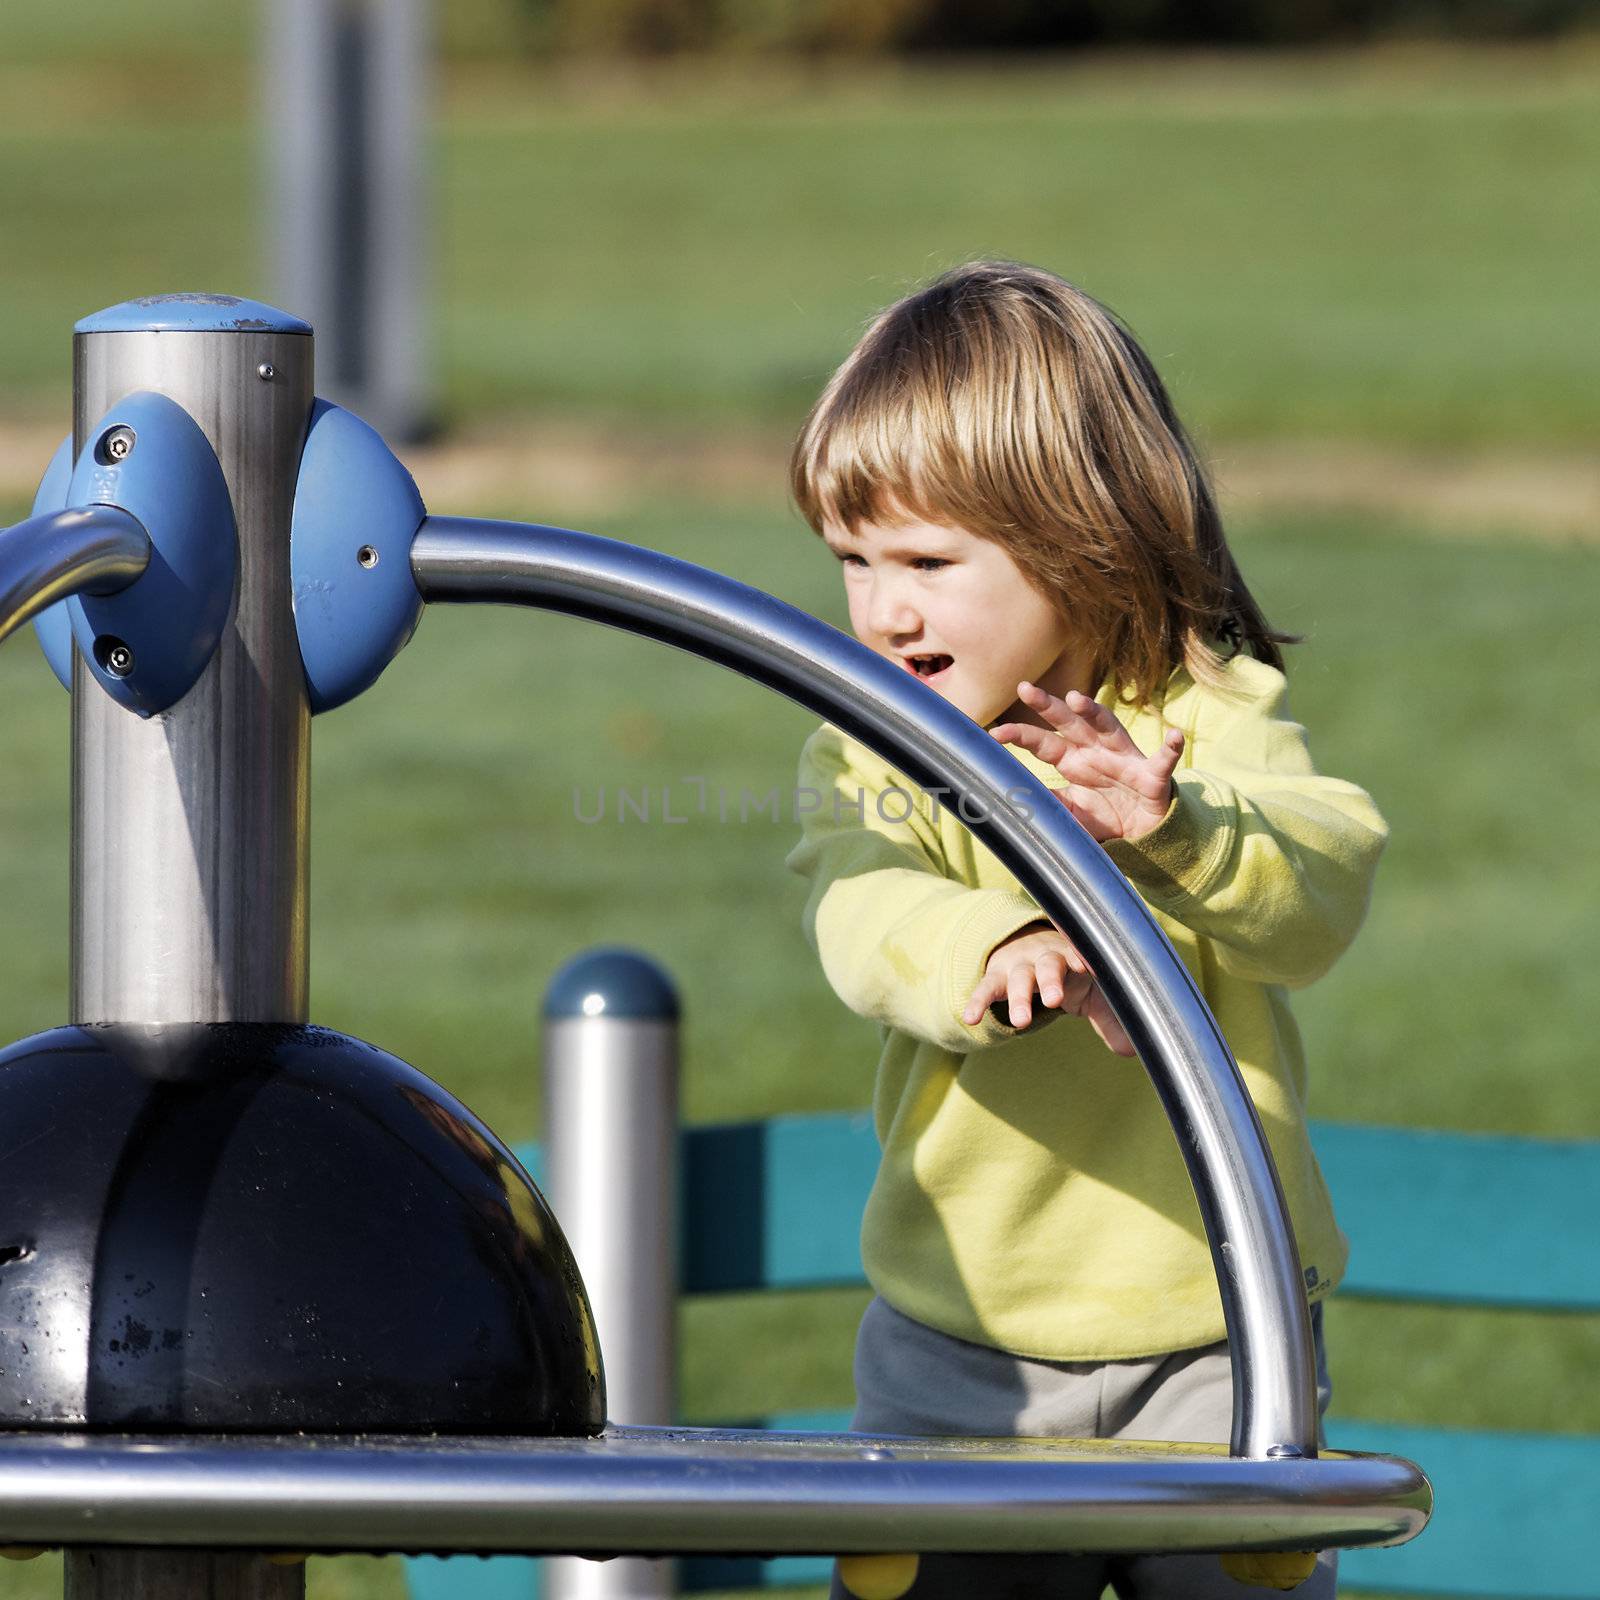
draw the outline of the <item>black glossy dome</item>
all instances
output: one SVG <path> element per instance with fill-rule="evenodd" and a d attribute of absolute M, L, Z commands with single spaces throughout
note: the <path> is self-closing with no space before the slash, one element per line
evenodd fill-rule
<path fill-rule="evenodd" d="M 230 1025 L 171 1028 L 65 1027 L 0 1051 L 0 1427 L 591 1435 L 605 1422 L 604 1384 L 591 1312 L 572 1256 L 550 1210 L 505 1146 L 462 1105 L 404 1062 L 359 1041 L 321 1028 Z"/>

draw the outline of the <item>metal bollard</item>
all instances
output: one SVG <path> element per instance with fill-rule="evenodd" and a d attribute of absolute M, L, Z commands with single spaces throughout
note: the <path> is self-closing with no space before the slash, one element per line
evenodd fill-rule
<path fill-rule="evenodd" d="M 605 1365 L 610 1420 L 625 1423 L 669 1423 L 675 1419 L 676 1303 L 678 1284 L 678 998 L 670 978 L 658 964 L 637 952 L 615 948 L 586 951 L 561 968 L 547 991 L 544 1008 L 543 1083 L 547 1194 L 580 1266 L 592 1303 Z M 672 1562 L 622 1558 L 600 1563 L 562 1557 L 548 1563 L 547 1600 L 658 1600 L 675 1592 Z"/>

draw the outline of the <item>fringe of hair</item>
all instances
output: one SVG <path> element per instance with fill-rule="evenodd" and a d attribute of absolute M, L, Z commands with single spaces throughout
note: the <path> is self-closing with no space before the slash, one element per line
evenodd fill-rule
<path fill-rule="evenodd" d="M 1098 642 L 1097 671 L 1134 704 L 1149 704 L 1180 664 L 1198 679 L 1218 682 L 1228 656 L 1244 651 L 1282 670 L 1282 645 L 1297 639 L 1271 628 L 1230 553 L 1207 478 L 1152 362 L 1111 310 L 1051 273 L 1021 264 L 987 261 L 961 266 L 880 312 L 814 404 L 793 450 L 790 480 L 793 499 L 814 530 L 917 519 L 946 522 L 999 543 L 1081 637 Z"/>

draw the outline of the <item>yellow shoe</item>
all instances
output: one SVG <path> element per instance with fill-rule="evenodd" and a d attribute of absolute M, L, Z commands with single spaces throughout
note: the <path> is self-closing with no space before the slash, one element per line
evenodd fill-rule
<path fill-rule="evenodd" d="M 919 1558 L 913 1554 L 854 1555 L 838 1557 L 838 1572 L 842 1585 L 859 1600 L 897 1600 L 909 1590 L 917 1577 Z"/>
<path fill-rule="evenodd" d="M 1299 1552 L 1270 1552 L 1226 1553 L 1219 1556 L 1224 1573 L 1240 1583 L 1281 1590 L 1293 1589 L 1310 1577 L 1315 1567 L 1317 1551 Z"/>

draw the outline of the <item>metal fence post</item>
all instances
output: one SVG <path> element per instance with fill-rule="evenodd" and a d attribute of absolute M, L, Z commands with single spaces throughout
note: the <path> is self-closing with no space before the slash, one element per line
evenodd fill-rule
<path fill-rule="evenodd" d="M 626 949 L 596 949 L 575 957 L 552 980 L 544 1004 L 544 1134 L 548 1196 L 576 1257 L 592 1302 L 605 1366 L 610 1419 L 622 1423 L 668 1423 L 674 1420 L 678 1270 L 678 998 L 670 978 L 654 960 Z M 674 1593 L 672 1562 L 623 1558 L 601 1563 L 566 1558 L 549 1562 L 548 1600 L 656 1600 Z"/>

